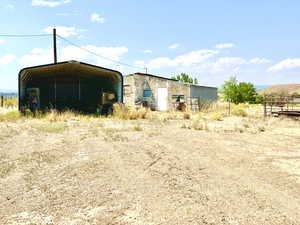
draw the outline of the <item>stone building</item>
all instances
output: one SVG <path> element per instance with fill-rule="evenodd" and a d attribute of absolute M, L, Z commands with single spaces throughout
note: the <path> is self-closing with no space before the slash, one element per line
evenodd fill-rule
<path fill-rule="evenodd" d="M 192 109 L 195 110 L 199 109 L 200 104 L 204 102 L 212 102 L 217 100 L 217 88 L 184 83 L 171 79 L 148 74 L 138 73 L 134 73 L 136 74 L 131 74 L 124 77 L 124 103 L 129 106 L 133 106 L 134 107 L 140 104 L 146 105 L 150 107 L 151 109 L 159 111 L 164 111 L 171 110 L 176 108 L 176 104 L 179 104 L 179 102 L 183 102 Z"/>

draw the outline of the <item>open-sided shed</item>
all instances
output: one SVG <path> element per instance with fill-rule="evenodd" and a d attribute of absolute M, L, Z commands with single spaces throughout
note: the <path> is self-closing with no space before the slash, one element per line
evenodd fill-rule
<path fill-rule="evenodd" d="M 28 108 L 33 100 L 37 102 L 37 108 L 43 110 L 53 108 L 60 110 L 67 109 L 73 109 L 86 112 L 106 111 L 115 102 L 123 102 L 123 78 L 120 72 L 76 61 L 68 61 L 66 62 L 37 66 L 22 69 L 19 74 L 19 109 L 21 110 L 27 107 Z"/>

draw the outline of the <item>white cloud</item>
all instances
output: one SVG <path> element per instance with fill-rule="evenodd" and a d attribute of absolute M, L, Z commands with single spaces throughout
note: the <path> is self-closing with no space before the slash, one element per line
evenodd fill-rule
<path fill-rule="evenodd" d="M 5 43 L 5 40 L 0 39 L 0 44 L 1 44 Z"/>
<path fill-rule="evenodd" d="M 32 0 L 32 6 L 41 6 L 54 7 L 69 3 L 72 1 L 70 0 L 55 0 L 57 1 L 49 0 Z"/>
<path fill-rule="evenodd" d="M 106 19 L 102 17 L 98 14 L 96 13 L 94 13 L 92 14 L 90 20 L 91 18 L 91 22 L 100 23 L 101 24 L 105 23 Z"/>
<path fill-rule="evenodd" d="M 31 54 L 25 55 L 22 58 L 21 56 L 20 62 L 23 67 L 34 66 L 46 64 L 52 63 L 53 61 L 53 54 L 51 49 L 47 49 L 35 48 L 33 50 L 32 48 Z"/>
<path fill-rule="evenodd" d="M 283 60 L 276 64 L 270 67 L 267 71 L 270 72 L 276 72 L 284 70 L 294 69 L 296 68 L 300 68 L 300 58 L 290 58 Z"/>
<path fill-rule="evenodd" d="M 81 50 L 81 49 L 77 48 L 74 46 L 67 46 L 62 49 L 61 52 L 60 60 L 64 61 L 69 60 L 88 61 L 92 61 L 89 63 L 94 63 L 98 65 L 104 66 L 108 66 L 113 64 L 113 63 L 107 60 L 96 57 L 87 52 Z M 120 61 L 122 55 L 123 55 L 128 52 L 128 48 L 126 47 L 100 47 L 92 45 L 89 45 L 85 46 L 81 46 L 84 48 L 90 51 L 102 56 L 116 61 Z"/>
<path fill-rule="evenodd" d="M 207 64 L 209 70 L 213 73 L 217 73 L 229 71 L 236 72 L 240 70 L 240 66 L 244 64 L 246 64 L 246 60 L 242 58 L 238 57 L 221 57 L 214 62 Z"/>
<path fill-rule="evenodd" d="M 153 52 L 153 51 L 149 49 L 147 49 L 143 51 L 143 53 L 148 54 L 154 53 Z"/>
<path fill-rule="evenodd" d="M 261 58 L 257 57 L 255 58 L 254 58 L 250 60 L 249 61 L 250 64 L 264 64 L 269 63 L 272 61 L 270 60 L 265 58 Z"/>
<path fill-rule="evenodd" d="M 232 43 L 222 43 L 224 44 L 219 44 L 215 46 L 215 48 L 220 49 L 233 48 L 235 45 Z"/>
<path fill-rule="evenodd" d="M 176 49 L 180 47 L 180 44 L 176 43 L 175 43 L 171 45 L 170 44 L 169 49 Z"/>
<path fill-rule="evenodd" d="M 176 57 L 172 59 L 167 57 L 159 57 L 151 60 L 147 62 L 140 60 L 135 62 L 137 65 L 142 66 L 147 66 L 147 68 L 152 69 L 158 69 L 166 67 L 189 67 L 201 63 L 215 55 L 218 54 L 218 51 L 210 50 L 199 50 L 197 51 L 193 51 Z"/>
<path fill-rule="evenodd" d="M 6 65 L 12 63 L 16 57 L 15 56 L 11 54 L 6 54 L 8 55 L 5 55 L 1 57 L 0 58 L 0 65 Z"/>
<path fill-rule="evenodd" d="M 169 58 L 165 57 L 161 57 L 153 59 L 148 62 L 146 62 L 142 60 L 135 61 L 135 64 L 140 67 L 146 67 L 150 69 L 158 69 L 166 67 L 176 67 L 177 65 L 177 63 L 173 60 Z"/>
<path fill-rule="evenodd" d="M 116 63 L 97 57 L 93 55 L 74 46 L 67 46 L 62 48 L 59 52 L 58 59 L 60 61 L 66 61 L 73 60 L 82 61 L 87 63 L 94 64 L 105 67 L 117 67 Z M 20 60 L 21 65 L 25 67 L 46 64 L 53 62 L 53 56 L 52 49 L 48 49 L 34 48 L 31 53 L 23 56 Z M 101 47 L 90 45 L 85 46 L 81 47 L 84 48 L 95 53 L 104 57 L 109 58 L 116 61 L 120 61 L 123 55 L 128 52 L 128 47 Z"/>
<path fill-rule="evenodd" d="M 63 37 L 76 36 L 81 31 L 79 30 L 74 27 L 60 26 L 56 26 L 57 34 L 62 36 Z M 46 28 L 45 27 L 44 32 L 51 34 L 52 34 L 53 30 L 54 27 L 50 26 Z"/>
<path fill-rule="evenodd" d="M 36 48 L 32 49 L 31 53 L 34 54 L 42 54 L 44 51 L 44 49 L 40 48 Z"/>
<path fill-rule="evenodd" d="M 135 61 L 135 65 L 142 67 L 147 67 L 150 73 L 159 75 L 166 74 L 177 74 L 183 72 L 187 73 L 194 77 L 199 79 L 200 83 L 204 85 L 220 85 L 227 79 L 231 76 L 234 75 L 243 73 L 247 67 L 242 67 L 248 64 L 248 61 L 240 57 L 220 57 L 220 52 L 216 50 L 209 50 L 205 49 L 203 50 L 193 51 L 182 55 L 178 55 L 176 58 L 162 57 L 154 58 L 148 61 L 141 60 Z"/>

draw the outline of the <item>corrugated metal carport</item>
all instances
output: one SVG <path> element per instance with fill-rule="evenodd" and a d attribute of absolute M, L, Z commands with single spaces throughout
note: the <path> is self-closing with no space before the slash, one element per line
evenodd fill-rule
<path fill-rule="evenodd" d="M 38 90 L 38 108 L 42 110 L 53 108 L 60 110 L 68 108 L 86 112 L 95 112 L 100 107 L 107 103 L 104 97 L 105 94 L 112 94 L 113 98 L 109 98 L 111 102 L 123 102 L 123 78 L 120 72 L 92 65 L 75 61 L 68 61 L 55 64 L 51 64 L 32 67 L 22 69 L 19 74 L 19 109 L 28 106 L 29 97 L 29 90 Z"/>

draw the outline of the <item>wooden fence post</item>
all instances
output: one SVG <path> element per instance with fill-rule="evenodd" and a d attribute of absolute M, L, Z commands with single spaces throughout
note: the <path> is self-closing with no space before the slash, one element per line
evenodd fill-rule
<path fill-rule="evenodd" d="M 264 117 L 267 117 L 267 104 L 265 99 L 263 104 L 264 108 Z"/>
<path fill-rule="evenodd" d="M 5 96 L 1 95 L 1 107 L 5 106 L 4 105 L 4 97 Z"/>
<path fill-rule="evenodd" d="M 229 116 L 231 116 L 231 100 L 229 100 Z"/>

